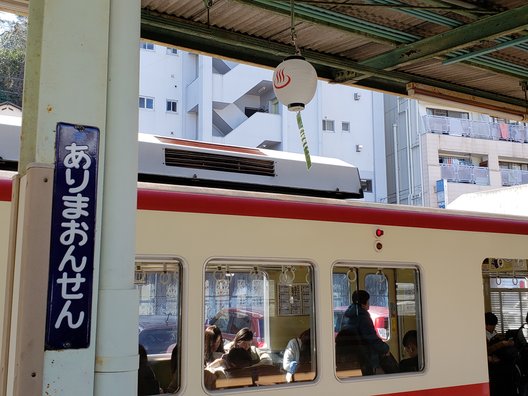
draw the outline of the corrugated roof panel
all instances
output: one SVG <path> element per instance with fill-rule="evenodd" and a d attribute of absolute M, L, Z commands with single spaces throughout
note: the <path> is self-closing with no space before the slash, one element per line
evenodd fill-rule
<path fill-rule="evenodd" d="M 469 53 L 527 34 L 528 1 L 524 0 L 450 1 L 400 0 L 356 0 L 353 5 L 349 0 L 295 0 L 295 14 L 297 41 L 307 59 L 316 67 L 321 78 L 332 80 L 337 75 L 341 76 L 340 82 L 347 83 L 345 77 L 363 75 L 355 84 L 362 87 L 404 94 L 408 83 L 423 84 L 500 101 L 518 107 L 526 107 L 525 96 L 518 82 L 528 80 L 528 42 L 471 57 L 452 64 L 442 64 L 443 58 Z M 208 0 L 211 5 L 208 9 L 204 0 L 142 0 L 142 33 L 145 38 L 221 57 L 272 67 L 291 51 L 290 27 L 291 19 L 289 2 L 282 0 Z M 26 7 L 30 0 L 0 0 L 0 10 L 8 10 L 15 2 L 18 7 Z"/>

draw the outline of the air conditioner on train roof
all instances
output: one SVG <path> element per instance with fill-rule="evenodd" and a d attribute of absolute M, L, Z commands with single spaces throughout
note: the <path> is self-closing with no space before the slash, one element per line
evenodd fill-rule
<path fill-rule="evenodd" d="M 233 146 L 158 136 L 139 133 L 139 180 L 203 186 L 242 189 L 253 191 L 268 191 L 337 198 L 363 198 L 358 168 L 339 159 L 311 156 L 312 167 L 307 171 L 304 155 L 264 149 Z"/>

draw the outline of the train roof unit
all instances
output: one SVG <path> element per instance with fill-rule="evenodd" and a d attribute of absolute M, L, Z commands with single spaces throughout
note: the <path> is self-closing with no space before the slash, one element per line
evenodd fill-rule
<path fill-rule="evenodd" d="M 151 135 L 139 133 L 139 181 L 226 188 L 253 191 L 274 192 L 333 198 L 364 198 L 358 168 L 340 159 L 312 156 L 312 167 L 307 170 L 304 155 L 279 151 L 202 142 Z"/>

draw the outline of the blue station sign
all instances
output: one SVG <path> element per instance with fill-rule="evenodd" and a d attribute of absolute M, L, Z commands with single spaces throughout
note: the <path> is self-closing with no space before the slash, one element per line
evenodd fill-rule
<path fill-rule="evenodd" d="M 90 344 L 90 336 L 93 283 L 98 159 L 98 152 L 100 133 L 98 128 L 61 123 L 57 123 L 56 138 L 55 168 L 53 186 L 52 211 L 47 311 L 45 342 L 45 350 L 55 350 L 87 348 Z"/>

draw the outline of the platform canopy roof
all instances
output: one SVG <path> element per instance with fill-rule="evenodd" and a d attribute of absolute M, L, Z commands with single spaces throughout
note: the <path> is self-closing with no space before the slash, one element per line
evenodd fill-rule
<path fill-rule="evenodd" d="M 303 56 L 314 65 L 320 79 L 400 95 L 444 101 L 454 101 L 464 105 L 487 109 L 492 113 L 514 115 L 513 119 L 521 119 L 527 115 L 528 47 L 528 2 L 524 0 L 295 0 L 292 14 L 292 0 L 142 0 L 141 38 L 210 55 L 273 68 L 287 56 L 295 53 L 292 41 L 292 21 L 295 28 L 296 42 Z M 0 9 L 26 14 L 29 0 L 0 0 Z"/>

